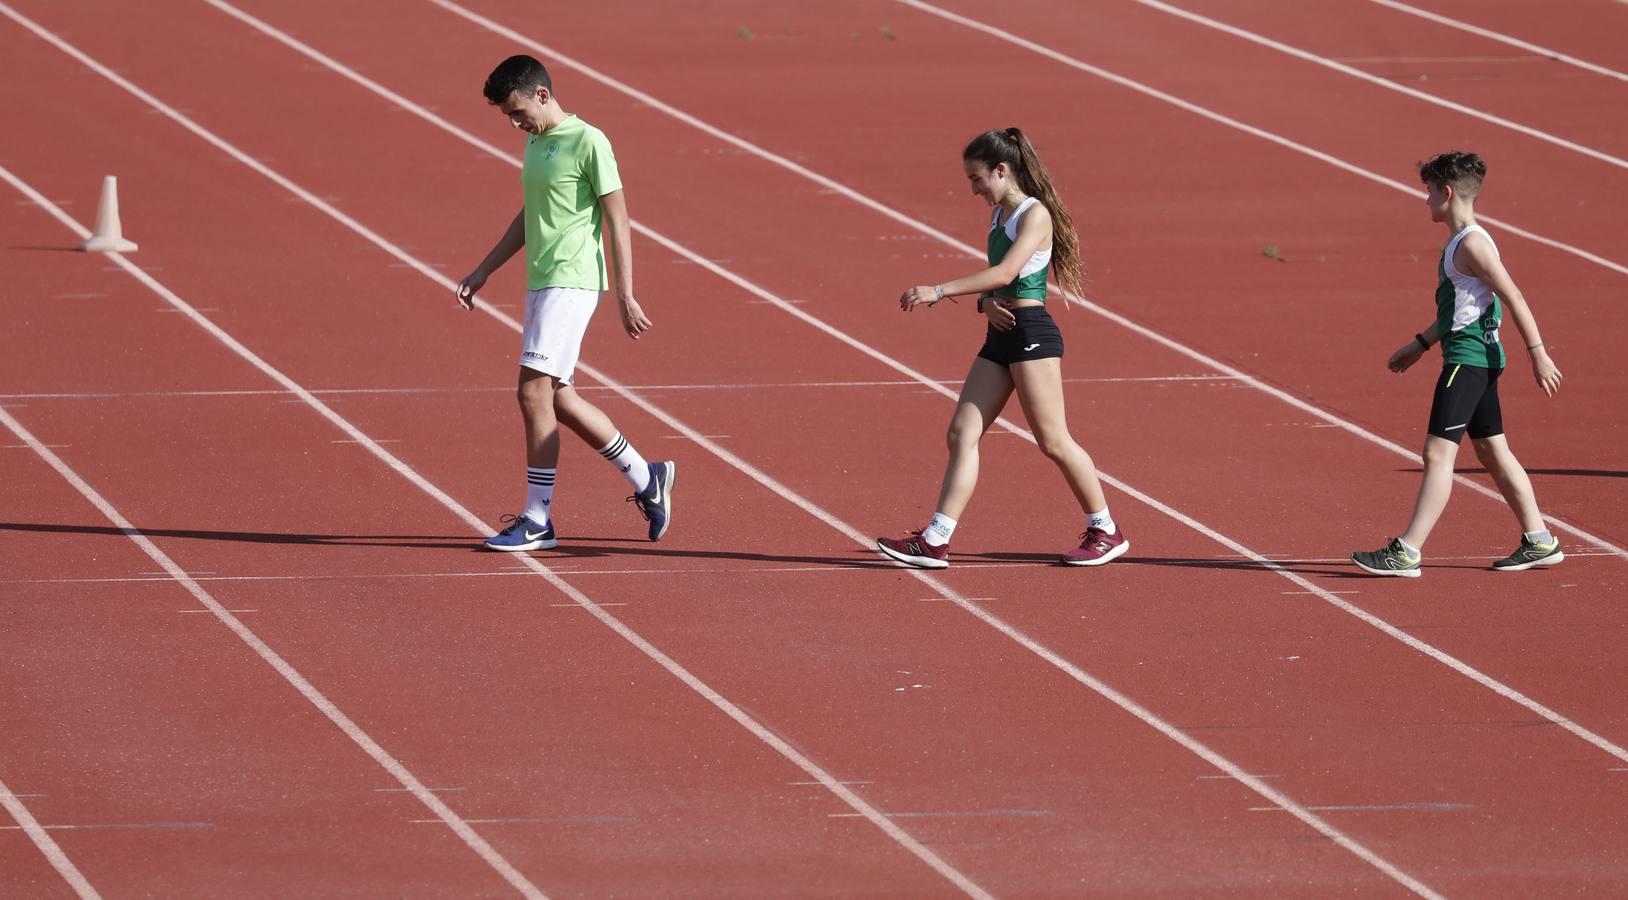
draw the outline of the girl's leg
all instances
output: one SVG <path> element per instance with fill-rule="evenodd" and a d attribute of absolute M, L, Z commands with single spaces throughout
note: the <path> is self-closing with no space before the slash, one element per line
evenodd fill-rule
<path fill-rule="evenodd" d="M 1414 511 L 1407 529 L 1399 538 L 1414 550 L 1422 551 L 1425 543 L 1444 510 L 1450 495 L 1455 458 L 1459 447 L 1454 441 L 1432 435 L 1427 437 L 1423 453 L 1423 476 Z"/>
<path fill-rule="evenodd" d="M 946 436 L 949 456 L 936 509 L 938 513 L 951 519 L 959 519 L 971 498 L 977 480 L 979 461 L 979 441 L 1000 414 L 1012 392 L 1013 382 L 1007 368 L 980 357 L 975 359 L 966 379 Z"/>
<path fill-rule="evenodd" d="M 1019 400 L 1041 451 L 1058 466 L 1085 513 L 1089 515 L 1103 511 L 1108 505 L 1092 460 L 1071 436 L 1066 422 L 1060 358 L 1055 357 L 1014 364 L 1011 373 Z"/>
<path fill-rule="evenodd" d="M 1505 435 L 1499 434 L 1492 437 L 1473 439 L 1473 445 L 1477 456 L 1494 480 L 1506 501 L 1517 518 L 1524 533 L 1536 533 L 1546 531 L 1529 477 L 1509 448 Z"/>

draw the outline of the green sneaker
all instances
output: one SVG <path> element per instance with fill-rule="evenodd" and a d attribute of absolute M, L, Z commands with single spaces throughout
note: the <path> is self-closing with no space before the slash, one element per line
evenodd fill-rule
<path fill-rule="evenodd" d="M 1523 534 L 1518 548 L 1509 556 L 1492 563 L 1492 568 L 1499 571 L 1521 571 L 1537 566 L 1547 566 L 1557 564 L 1564 560 L 1564 555 L 1561 551 L 1558 539 L 1553 539 L 1547 543 L 1534 543 Z"/>
<path fill-rule="evenodd" d="M 1359 567 L 1370 574 L 1416 578 L 1421 575 L 1420 556 L 1409 553 L 1398 538 L 1394 538 L 1383 548 L 1372 551 L 1361 551 L 1352 553 L 1352 560 Z"/>

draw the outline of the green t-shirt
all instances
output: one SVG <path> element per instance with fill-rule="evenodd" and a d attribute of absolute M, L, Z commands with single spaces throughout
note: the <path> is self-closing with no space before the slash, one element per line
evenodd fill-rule
<path fill-rule="evenodd" d="M 598 198 L 622 188 L 611 144 L 601 131 L 571 115 L 558 125 L 538 135 L 527 135 L 521 178 L 524 198 L 525 248 L 528 290 L 562 287 L 605 291 L 609 283 L 601 238 L 602 214 Z"/>

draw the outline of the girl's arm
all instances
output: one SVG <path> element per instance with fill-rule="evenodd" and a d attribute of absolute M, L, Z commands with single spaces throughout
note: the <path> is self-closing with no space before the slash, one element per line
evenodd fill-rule
<path fill-rule="evenodd" d="M 1440 337 L 1437 328 L 1437 323 L 1433 321 L 1429 326 L 1419 333 L 1405 345 L 1395 351 L 1386 364 L 1391 371 L 1398 373 L 1404 372 L 1419 360 L 1432 344 L 1439 343 Z"/>
<path fill-rule="evenodd" d="M 1456 268 L 1486 282 L 1503 301 L 1523 339 L 1531 360 L 1535 380 L 1548 396 L 1554 396 L 1562 379 L 1562 375 L 1548 354 L 1529 306 L 1497 256 L 1490 242 L 1479 234 L 1470 234 L 1461 241 L 1453 259 Z"/>
<path fill-rule="evenodd" d="M 974 274 L 936 285 L 918 285 L 907 290 L 901 298 L 901 309 L 906 311 L 923 304 L 930 306 L 947 297 L 996 291 L 1017 278 L 1025 262 L 1052 239 L 1052 223 L 1050 215 L 1043 205 L 1037 203 L 1023 216 L 1013 245 L 999 264 Z"/>

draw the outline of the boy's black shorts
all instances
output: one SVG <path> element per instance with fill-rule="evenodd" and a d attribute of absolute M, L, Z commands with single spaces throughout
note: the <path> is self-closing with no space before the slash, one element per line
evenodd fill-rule
<path fill-rule="evenodd" d="M 1436 386 L 1427 434 L 1459 443 L 1466 433 L 1473 439 L 1495 436 L 1504 433 L 1496 381 L 1504 370 L 1450 363 L 1443 369 Z"/>
<path fill-rule="evenodd" d="M 1044 306 L 1017 307 L 1011 310 L 1017 320 L 1014 327 L 1004 332 L 998 332 L 991 326 L 987 329 L 986 339 L 978 355 L 1004 367 L 1021 362 L 1064 356 L 1063 340 L 1059 328 Z"/>

